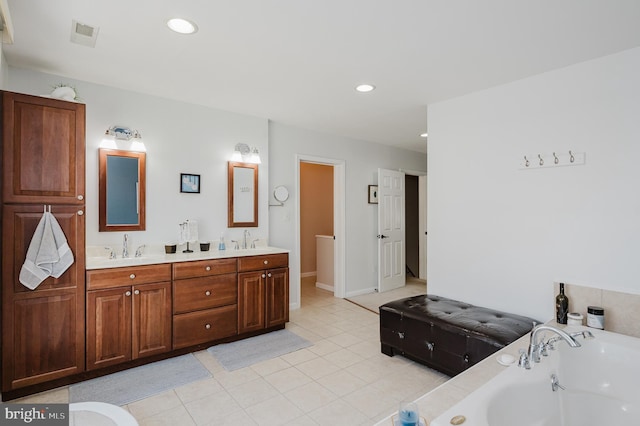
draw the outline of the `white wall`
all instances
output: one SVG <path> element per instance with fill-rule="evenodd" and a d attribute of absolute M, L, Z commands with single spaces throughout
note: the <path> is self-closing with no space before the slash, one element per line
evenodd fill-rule
<path fill-rule="evenodd" d="M 296 251 L 295 207 L 299 201 L 297 198 L 296 155 L 320 157 L 345 161 L 346 182 L 346 297 L 373 291 L 377 286 L 377 205 L 367 204 L 367 185 L 377 184 L 377 168 L 381 168 L 426 171 L 426 156 L 420 153 L 318 133 L 270 122 L 269 130 L 270 152 L 270 171 L 269 182 L 271 194 L 275 186 L 284 185 L 288 188 L 291 196 L 284 207 L 271 207 L 270 216 L 270 236 L 273 245 L 290 249 L 291 283 L 290 303 L 295 306 L 301 299 L 297 291 L 299 284 L 299 255 Z"/>
<path fill-rule="evenodd" d="M 87 245 L 121 245 L 123 232 L 98 232 L 98 149 L 106 129 L 112 125 L 122 125 L 137 129 L 142 133 L 147 150 L 147 164 L 146 231 L 131 232 L 131 248 L 141 244 L 158 244 L 177 239 L 179 223 L 187 219 L 198 220 L 200 240 L 217 239 L 223 230 L 227 238 L 237 239 L 242 233 L 242 229 L 227 229 L 227 163 L 233 152 L 235 144 L 242 142 L 259 148 L 263 163 L 259 168 L 259 229 L 251 229 L 253 238 L 268 238 L 268 120 L 203 107 L 32 71 L 9 67 L 9 90 L 36 95 L 48 95 L 53 85 L 63 82 L 75 87 L 82 102 L 86 104 L 86 239 Z M 201 194 L 184 194 L 179 192 L 179 173 L 201 174 Z"/>
<path fill-rule="evenodd" d="M 553 317 L 553 281 L 639 294 L 640 287 L 640 146 L 640 47 L 616 54 L 429 106 L 428 179 L 428 292 L 547 320 Z M 581 166 L 519 171 L 518 166 L 524 154 L 562 152 L 586 152 L 586 164 Z"/>

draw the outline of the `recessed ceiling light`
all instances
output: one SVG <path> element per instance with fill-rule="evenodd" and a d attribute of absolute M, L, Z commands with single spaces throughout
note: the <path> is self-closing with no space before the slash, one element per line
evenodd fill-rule
<path fill-rule="evenodd" d="M 362 84 L 357 86 L 356 86 L 355 90 L 359 92 L 365 93 L 373 91 L 375 88 L 376 87 L 370 84 Z"/>
<path fill-rule="evenodd" d="M 426 133 L 422 133 L 421 132 L 420 137 L 425 138 L 427 138 L 428 134 L 425 132 Z"/>
<path fill-rule="evenodd" d="M 184 19 L 178 18 L 174 18 L 167 21 L 167 26 L 172 30 L 181 34 L 192 34 L 197 32 L 198 28 L 196 24 L 190 21 Z"/>

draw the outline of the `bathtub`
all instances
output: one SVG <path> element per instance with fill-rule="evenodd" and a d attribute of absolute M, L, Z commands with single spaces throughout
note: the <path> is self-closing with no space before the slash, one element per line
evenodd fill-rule
<path fill-rule="evenodd" d="M 556 342 L 556 349 L 528 370 L 513 364 L 431 422 L 431 426 L 450 426 L 451 418 L 462 415 L 466 418 L 463 426 L 573 426 L 596 425 L 640 425 L 640 393 L 637 389 L 640 378 L 640 339 L 604 331 L 589 329 L 594 335 L 593 339 L 576 338 L 582 346 L 577 348 L 570 348 L 564 341 Z M 556 376 L 559 383 L 564 389 L 552 390 L 551 374 Z M 582 331 L 585 327 L 566 327 L 565 332 Z"/>

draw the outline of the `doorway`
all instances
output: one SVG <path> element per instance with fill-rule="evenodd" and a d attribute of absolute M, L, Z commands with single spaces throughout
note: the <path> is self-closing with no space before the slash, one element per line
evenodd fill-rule
<path fill-rule="evenodd" d="M 302 279 L 308 281 L 311 275 L 317 276 L 316 247 L 316 235 L 332 237 L 333 283 L 332 291 L 335 297 L 343 298 L 345 293 L 345 238 L 345 181 L 344 160 L 302 155 L 296 155 L 297 194 L 296 213 L 296 241 L 300 274 L 300 278 L 297 282 L 298 290 L 297 294 L 302 298 L 300 286 Z M 311 209 L 315 207 L 322 212 L 319 217 Z M 320 196 L 318 188 L 321 187 L 324 194 Z M 329 289 L 330 286 L 319 286 L 319 288 Z M 317 182 L 324 177 L 325 182 Z M 327 184 L 329 177 L 331 182 Z M 326 207 L 331 204 L 331 208 Z"/>

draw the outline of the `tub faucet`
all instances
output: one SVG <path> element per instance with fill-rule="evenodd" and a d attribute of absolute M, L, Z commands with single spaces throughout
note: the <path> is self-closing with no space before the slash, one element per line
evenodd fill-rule
<path fill-rule="evenodd" d="M 128 234 L 125 233 L 124 235 L 123 242 L 123 247 L 122 256 L 123 258 L 127 258 L 129 257 L 128 246 Z"/>
<path fill-rule="evenodd" d="M 547 356 L 547 352 L 548 344 L 543 341 L 539 341 L 539 334 L 545 331 L 550 331 L 558 335 L 560 339 L 565 340 L 570 347 L 580 347 L 581 345 L 570 335 L 564 331 L 555 327 L 548 325 L 534 325 L 534 326 L 530 334 L 530 343 L 525 357 L 521 355 L 521 359 L 519 365 L 527 369 L 531 368 L 532 363 L 540 363 L 540 356 Z"/>
<path fill-rule="evenodd" d="M 246 229 L 245 228 L 243 235 L 242 245 L 242 249 L 247 249 L 248 247 L 248 241 L 250 237 L 250 232 Z"/>

